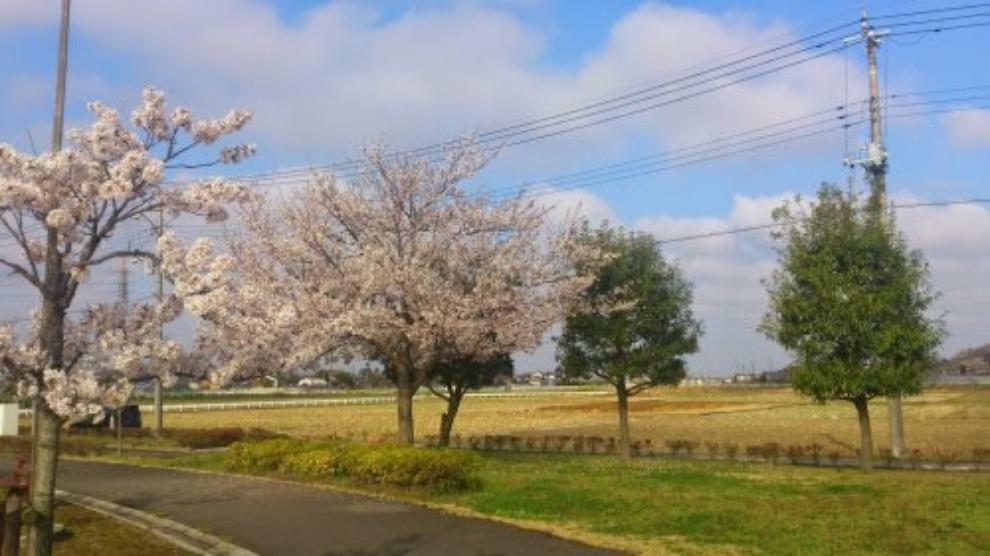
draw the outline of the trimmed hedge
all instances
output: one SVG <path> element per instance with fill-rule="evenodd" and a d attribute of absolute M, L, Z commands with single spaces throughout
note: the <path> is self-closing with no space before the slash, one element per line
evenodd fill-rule
<path fill-rule="evenodd" d="M 259 442 L 239 442 L 232 445 L 225 456 L 225 465 L 232 470 L 255 472 L 268 472 L 277 471 L 284 474 L 317 479 L 321 478 L 346 477 L 360 482 L 404 487 L 418 487 L 441 491 L 453 491 L 477 488 L 480 484 L 479 474 L 481 461 L 475 454 L 459 451 L 414 447 L 389 444 L 373 445 L 336 441 L 320 441 L 289 439 L 277 439 Z"/>

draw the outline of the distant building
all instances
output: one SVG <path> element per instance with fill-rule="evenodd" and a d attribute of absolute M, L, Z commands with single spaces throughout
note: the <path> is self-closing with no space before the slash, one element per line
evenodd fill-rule
<path fill-rule="evenodd" d="M 328 383 L 326 379 L 315 377 L 307 377 L 300 380 L 297 384 L 298 387 L 303 388 L 328 388 Z"/>
<path fill-rule="evenodd" d="M 755 383 L 760 382 L 760 375 L 753 373 L 738 373 L 732 376 L 731 383 L 744 384 Z"/>

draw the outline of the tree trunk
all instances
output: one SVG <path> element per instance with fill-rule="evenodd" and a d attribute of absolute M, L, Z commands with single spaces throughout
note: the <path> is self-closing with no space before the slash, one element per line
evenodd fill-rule
<path fill-rule="evenodd" d="M 30 542 L 28 552 L 31 556 L 46 556 L 51 554 L 52 548 L 54 517 L 53 505 L 58 459 L 59 434 L 62 423 L 60 418 L 52 412 L 44 401 L 39 401 L 38 406 L 39 413 L 38 426 L 35 438 L 36 449 L 34 465 L 32 470 L 30 496 L 33 519 L 30 532 Z"/>
<path fill-rule="evenodd" d="M 28 554 L 32 556 L 49 556 L 52 551 L 54 516 L 53 505 L 59 447 L 60 418 L 53 413 L 44 399 L 38 398 L 35 406 L 37 414 L 32 448 L 33 464 L 30 493 L 30 506 L 34 517 L 29 534 Z M 48 368 L 61 370 L 64 366 L 64 328 L 66 295 L 62 262 L 57 231 L 48 227 L 47 236 L 44 288 L 41 319 L 40 342 L 46 356 Z M 38 376 L 38 389 L 43 389 L 42 377 Z"/>
<path fill-rule="evenodd" d="M 902 457 L 904 450 L 904 435 L 902 405 L 900 396 L 896 396 L 887 398 L 890 439 L 890 448 L 892 456 L 896 458 Z"/>
<path fill-rule="evenodd" d="M 872 470 L 872 464 L 873 446 L 868 403 L 867 398 L 858 398 L 853 401 L 857 411 L 861 437 L 860 460 L 862 470 Z"/>
<path fill-rule="evenodd" d="M 450 394 L 448 400 L 447 409 L 441 416 L 438 444 L 441 447 L 448 447 L 450 443 L 451 431 L 462 399 L 465 391 L 455 388 Z"/>
<path fill-rule="evenodd" d="M 625 459 L 631 459 L 631 444 L 628 415 L 628 392 L 626 386 L 625 378 L 623 376 L 616 384 L 616 390 L 618 403 L 619 425 L 619 445 L 620 455 Z"/>
<path fill-rule="evenodd" d="M 415 391 L 411 374 L 411 370 L 406 367 L 400 367 L 396 369 L 397 379 L 397 406 L 398 428 L 397 439 L 399 443 L 410 444 L 414 443 L 413 398 Z"/>

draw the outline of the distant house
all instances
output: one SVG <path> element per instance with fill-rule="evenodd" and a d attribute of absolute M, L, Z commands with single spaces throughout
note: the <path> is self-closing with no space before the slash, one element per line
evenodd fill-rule
<path fill-rule="evenodd" d="M 720 386 L 731 383 L 732 379 L 721 378 L 717 377 L 687 377 L 679 384 L 682 386 L 694 387 L 715 386 Z"/>
<path fill-rule="evenodd" d="M 328 383 L 326 379 L 315 377 L 307 377 L 300 380 L 297 384 L 298 387 L 303 388 L 328 388 Z"/>
<path fill-rule="evenodd" d="M 732 383 L 742 384 L 755 383 L 760 381 L 760 377 L 755 373 L 738 373 L 732 376 Z"/>
<path fill-rule="evenodd" d="M 947 375 L 972 376 L 973 375 L 990 375 L 990 344 L 985 344 L 976 348 L 964 349 L 939 365 L 939 370 L 942 374 Z"/>

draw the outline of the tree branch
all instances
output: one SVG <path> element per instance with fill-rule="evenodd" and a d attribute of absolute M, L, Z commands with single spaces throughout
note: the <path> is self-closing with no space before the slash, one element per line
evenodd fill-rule
<path fill-rule="evenodd" d="M 7 260 L 3 258 L 0 258 L 0 265 L 10 268 L 13 273 L 21 276 L 37 289 L 42 290 L 43 286 L 39 278 L 35 276 L 22 266 L 16 263 Z"/>
<path fill-rule="evenodd" d="M 127 250 L 117 250 L 97 258 L 91 259 L 88 266 L 96 266 L 102 263 L 113 259 L 125 257 L 136 257 L 145 258 L 157 263 L 158 259 L 157 255 L 148 251 L 137 249 L 131 249 Z"/>
<path fill-rule="evenodd" d="M 165 165 L 166 169 L 196 169 L 210 167 L 220 164 L 222 160 L 218 158 L 218 159 L 208 162 L 199 163 L 191 164 L 183 164 Z"/>
<path fill-rule="evenodd" d="M 435 395 L 448 402 L 450 401 L 450 397 L 437 388 L 432 382 L 427 382 L 426 387 Z"/>

